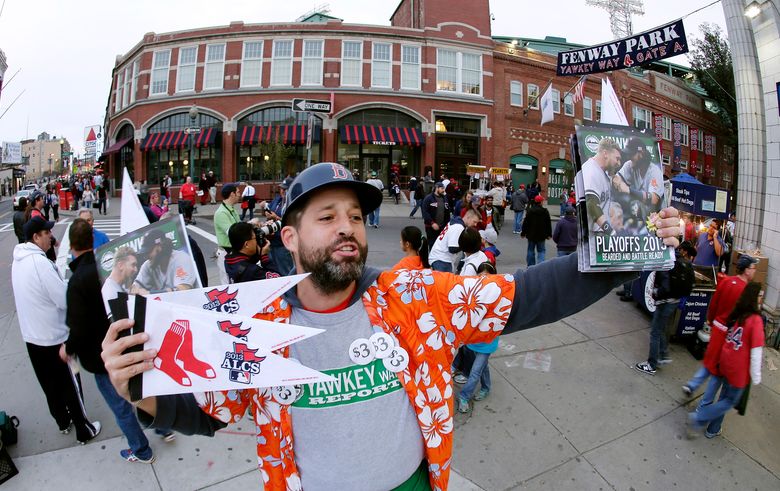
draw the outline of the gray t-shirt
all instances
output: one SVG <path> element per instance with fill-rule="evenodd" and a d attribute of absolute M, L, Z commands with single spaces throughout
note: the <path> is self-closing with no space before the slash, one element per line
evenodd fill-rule
<path fill-rule="evenodd" d="M 153 267 L 150 260 L 147 260 L 141 267 L 135 281 L 139 285 L 145 289 L 153 293 L 165 291 L 169 289 L 176 289 L 181 285 L 187 285 L 190 289 L 199 285 L 197 274 L 193 261 L 190 256 L 181 251 L 173 250 L 166 270 L 164 271 L 157 267 Z"/>
<path fill-rule="evenodd" d="M 303 386 L 303 393 L 291 407 L 296 461 L 304 490 L 388 490 L 400 485 L 414 473 L 424 457 L 423 437 L 414 410 L 402 385 L 394 373 L 385 370 L 381 360 L 362 366 L 351 361 L 348 353 L 351 343 L 358 338 L 369 338 L 374 332 L 362 301 L 358 300 L 346 309 L 336 313 L 321 314 L 293 308 L 290 323 L 325 328 L 327 332 L 290 346 L 290 357 L 313 369 L 324 371 L 336 377 L 337 381 Z"/>

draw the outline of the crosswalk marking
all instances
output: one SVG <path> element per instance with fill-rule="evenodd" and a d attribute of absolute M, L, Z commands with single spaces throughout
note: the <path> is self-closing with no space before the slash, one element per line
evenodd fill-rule
<path fill-rule="evenodd" d="M 13 223 L 5 223 L 0 226 L 0 232 L 3 232 L 13 230 Z"/>

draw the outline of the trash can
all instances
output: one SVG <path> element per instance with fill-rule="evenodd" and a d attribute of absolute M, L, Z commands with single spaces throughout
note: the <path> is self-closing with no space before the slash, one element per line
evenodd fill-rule
<path fill-rule="evenodd" d="M 70 210 L 71 202 L 71 193 L 67 190 L 63 189 L 59 191 L 60 207 L 61 210 Z"/>

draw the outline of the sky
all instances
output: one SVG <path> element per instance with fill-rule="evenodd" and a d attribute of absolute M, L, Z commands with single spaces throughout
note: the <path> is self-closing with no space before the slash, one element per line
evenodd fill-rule
<path fill-rule="evenodd" d="M 274 1 L 264 0 L 135 0 L 127 3 L 109 0 L 1 0 L 6 2 L 0 18 L 0 47 L 5 53 L 9 65 L 0 99 L 0 114 L 7 110 L 16 97 L 21 96 L 0 120 L 0 142 L 34 138 L 43 131 L 58 137 L 65 136 L 74 148 L 74 152 L 83 154 L 84 127 L 103 123 L 111 82 L 111 72 L 117 55 L 126 53 L 148 32 L 161 33 L 207 26 L 224 25 L 237 20 L 252 23 L 290 22 L 324 2 L 301 0 Z M 538 38 L 557 36 L 579 44 L 598 44 L 612 39 L 607 11 L 587 5 L 585 0 L 490 0 L 493 35 Z M 389 25 L 389 18 L 399 3 L 392 0 L 329 0 L 330 14 L 349 23 Z M 634 16 L 634 32 L 640 32 L 676 19 L 708 4 L 712 0 L 646 0 L 644 16 Z M 722 6 L 718 3 L 686 18 L 684 22 L 689 39 L 698 35 L 700 23 L 717 23 L 725 34 L 725 23 Z M 688 65 L 685 55 L 668 60 L 675 63 Z"/>

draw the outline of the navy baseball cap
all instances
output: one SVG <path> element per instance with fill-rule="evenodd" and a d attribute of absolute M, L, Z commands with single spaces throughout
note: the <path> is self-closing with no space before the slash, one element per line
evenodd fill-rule
<path fill-rule="evenodd" d="M 23 227 L 23 231 L 25 236 L 25 240 L 29 241 L 33 238 L 34 234 L 46 230 L 51 230 L 56 223 L 53 221 L 46 221 L 43 217 L 37 216 L 32 218 L 25 223 Z"/>

